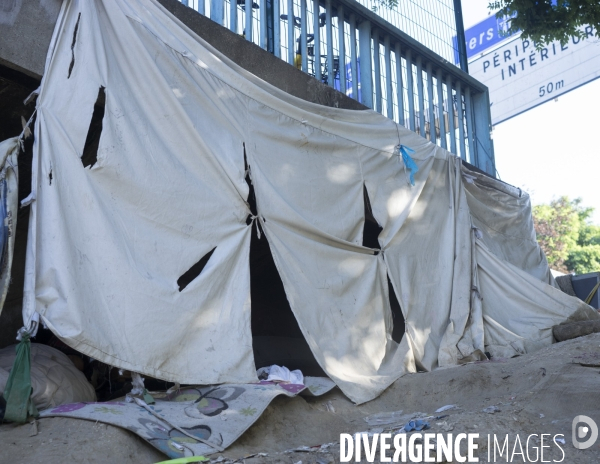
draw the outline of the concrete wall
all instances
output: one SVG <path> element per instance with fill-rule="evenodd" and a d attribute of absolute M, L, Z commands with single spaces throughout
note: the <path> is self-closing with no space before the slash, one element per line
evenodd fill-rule
<path fill-rule="evenodd" d="M 16 70 L 39 80 L 43 73 L 46 54 L 62 2 L 61 0 L 1 0 L 0 5 L 0 64 Z"/>

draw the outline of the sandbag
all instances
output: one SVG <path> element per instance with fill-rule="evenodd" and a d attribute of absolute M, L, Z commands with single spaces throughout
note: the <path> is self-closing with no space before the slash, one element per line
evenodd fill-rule
<path fill-rule="evenodd" d="M 87 402 L 96 401 L 95 391 L 93 387 L 65 354 L 49 346 L 31 343 L 31 385 L 33 389 L 32 398 L 34 404 L 38 411 L 64 404 L 76 402 Z M 4 393 L 7 380 L 15 359 L 15 344 L 0 350 L 0 394 Z"/>

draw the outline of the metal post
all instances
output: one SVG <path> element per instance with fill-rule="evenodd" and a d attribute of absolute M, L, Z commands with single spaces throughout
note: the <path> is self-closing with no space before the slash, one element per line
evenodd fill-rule
<path fill-rule="evenodd" d="M 460 157 L 466 161 L 465 139 L 464 128 L 464 119 L 462 105 L 462 95 L 461 82 L 457 80 L 456 91 L 458 118 L 459 139 L 460 149 Z"/>
<path fill-rule="evenodd" d="M 333 65 L 333 45 L 332 22 L 332 7 L 331 0 L 325 0 L 326 20 L 325 29 L 326 27 L 326 37 L 327 55 L 326 59 L 327 65 L 327 84 L 332 87 L 334 86 Z"/>
<path fill-rule="evenodd" d="M 320 81 L 322 80 L 321 63 L 321 55 L 320 48 L 321 44 L 320 27 L 320 21 L 319 17 L 320 11 L 319 0 L 313 0 L 313 15 L 314 45 L 314 59 L 315 75 L 316 79 Z"/>
<path fill-rule="evenodd" d="M 452 84 L 450 75 L 448 75 L 446 83 L 447 91 L 447 99 L 448 115 L 449 123 L 450 145 L 450 151 L 456 155 L 458 155 L 456 144 L 456 138 L 455 115 L 454 102 L 452 92 Z"/>
<path fill-rule="evenodd" d="M 350 14 L 349 19 L 350 45 L 350 60 L 351 74 L 352 98 L 358 100 L 358 67 L 356 43 L 356 19 L 354 14 Z"/>
<path fill-rule="evenodd" d="M 419 115 L 420 135 L 425 138 L 425 119 L 424 96 L 423 82 L 422 69 L 422 59 L 420 55 L 416 58 L 417 78 L 417 95 L 418 101 Z"/>
<path fill-rule="evenodd" d="M 302 70 L 308 74 L 308 67 L 307 44 L 307 4 L 306 0 L 301 0 L 300 4 L 301 10 L 300 14 L 301 16 L 301 48 L 302 66 Z"/>
<path fill-rule="evenodd" d="M 260 15 L 260 44 L 261 48 L 267 50 L 268 46 L 267 27 L 267 0 L 260 0 L 259 17 Z"/>
<path fill-rule="evenodd" d="M 273 0 L 273 49 L 275 57 L 281 57 L 281 30 L 280 7 L 280 0 Z"/>
<path fill-rule="evenodd" d="M 252 13 L 253 11 L 252 7 L 253 1 L 251 0 L 245 0 L 245 36 L 248 41 L 252 41 L 253 37 L 253 17 Z M 236 3 L 236 0 L 229 0 L 235 3 Z"/>
<path fill-rule="evenodd" d="M 373 55 L 375 87 L 375 108 L 377 112 L 382 113 L 382 89 L 381 82 L 380 59 L 380 47 L 379 32 L 376 28 L 373 31 Z"/>
<path fill-rule="evenodd" d="M 391 54 L 390 37 L 386 34 L 384 37 L 385 59 L 386 79 L 386 88 L 387 110 L 387 117 L 393 120 L 394 119 L 393 96 L 392 80 L 391 71 Z"/>
<path fill-rule="evenodd" d="M 456 27 L 459 60 L 461 69 L 468 74 L 468 67 L 466 47 L 465 38 L 465 34 L 463 18 L 462 11 L 461 0 L 454 0 L 454 11 Z"/>
<path fill-rule="evenodd" d="M 415 132 L 415 113 L 414 96 L 413 73 L 412 54 L 410 49 L 408 49 L 406 54 L 407 74 L 407 87 L 409 111 L 409 129 Z"/>
<path fill-rule="evenodd" d="M 404 113 L 404 103 L 403 92 L 404 94 L 403 86 L 402 65 L 401 48 L 400 44 L 396 41 L 395 47 L 396 63 L 397 85 L 398 116 L 399 124 L 403 125 L 405 124 Z"/>
<path fill-rule="evenodd" d="M 293 0 L 287 0 L 287 31 L 288 53 L 288 63 L 294 66 L 295 56 L 295 36 L 294 32 L 295 26 Z"/>
<path fill-rule="evenodd" d="M 224 24 L 224 0 L 211 0 L 211 5 L 210 18 L 215 22 L 223 26 Z"/>
<path fill-rule="evenodd" d="M 429 61 L 426 66 L 427 78 L 427 86 L 429 105 L 429 129 L 430 135 L 429 139 L 431 142 L 436 143 L 435 116 L 434 103 L 433 82 L 432 67 Z"/>
<path fill-rule="evenodd" d="M 490 109 L 489 96 L 489 92 L 481 92 L 471 95 L 473 106 L 473 111 L 475 130 L 473 135 L 477 162 L 477 166 L 495 178 L 496 174 L 494 148 L 491 133 L 492 129 Z"/>
<path fill-rule="evenodd" d="M 337 9 L 338 14 L 337 18 L 338 24 L 338 55 L 340 88 L 340 92 L 346 93 L 346 74 L 345 47 L 345 33 L 344 10 L 343 5 L 340 4 Z"/>
<path fill-rule="evenodd" d="M 363 105 L 373 108 L 373 97 L 372 74 L 371 45 L 371 22 L 363 20 L 359 25 L 359 51 L 360 67 L 361 101 Z"/>
<path fill-rule="evenodd" d="M 231 31 L 237 34 L 237 13 L 238 9 L 236 0 L 230 0 L 229 19 L 230 22 L 229 27 Z"/>
<path fill-rule="evenodd" d="M 477 158 L 476 154 L 474 150 L 473 135 L 473 127 L 472 108 L 471 101 L 470 88 L 467 86 L 465 90 L 465 111 L 467 131 L 467 141 L 468 151 L 469 157 L 467 161 L 476 166 L 477 166 Z"/>
<path fill-rule="evenodd" d="M 446 132 L 445 122 L 444 115 L 444 102 L 443 97 L 442 78 L 442 74 L 441 69 L 438 69 L 436 78 L 437 84 L 438 111 L 438 116 L 440 132 L 440 143 L 441 147 L 445 149 L 447 147 Z"/>

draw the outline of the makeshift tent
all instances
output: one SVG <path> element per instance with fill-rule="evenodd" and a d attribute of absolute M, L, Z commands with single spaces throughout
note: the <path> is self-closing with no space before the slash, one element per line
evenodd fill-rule
<path fill-rule="evenodd" d="M 565 319 L 599 317 L 590 307 L 555 288 L 531 225 L 529 196 L 500 182 L 466 169 L 457 157 L 376 112 L 332 109 L 298 100 L 249 74 L 212 48 L 153 0 L 66 0 L 63 5 L 50 48 L 37 105 L 30 221 L 24 304 L 25 325 L 33 330 L 39 319 L 69 346 L 106 363 L 165 380 L 194 384 L 240 383 L 257 381 L 252 349 L 249 250 L 252 233 L 265 234 L 290 305 L 301 331 L 321 368 L 357 404 L 372 399 L 403 374 L 483 358 L 486 351 L 495 356 L 512 356 L 552 343 L 551 327 Z M 404 317 L 405 333 L 400 342 L 394 341 L 388 277 Z M 381 228 L 376 246 L 363 246 L 366 208 Z M 248 177 L 255 193 L 256 212 L 250 208 Z"/>

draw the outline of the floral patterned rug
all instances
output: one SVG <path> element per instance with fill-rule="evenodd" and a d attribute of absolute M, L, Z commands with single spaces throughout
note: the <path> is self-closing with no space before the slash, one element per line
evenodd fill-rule
<path fill-rule="evenodd" d="M 171 458 L 213 454 L 227 448 L 249 428 L 260 416 L 272 400 L 279 395 L 292 397 L 298 394 L 319 396 L 331 390 L 335 385 L 330 379 L 318 377 L 305 377 L 305 385 L 285 384 L 277 384 L 263 381 L 256 384 L 236 384 L 213 386 L 186 387 L 162 397 L 155 395 L 155 404 L 144 406 L 128 402 L 78 403 L 63 405 L 41 412 L 40 417 L 60 416 L 97 421 L 121 427 L 132 431 Z"/>

